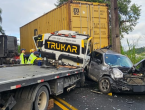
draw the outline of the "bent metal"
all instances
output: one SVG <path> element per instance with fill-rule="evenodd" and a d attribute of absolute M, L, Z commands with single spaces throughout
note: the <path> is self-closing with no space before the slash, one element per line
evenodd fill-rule
<path fill-rule="evenodd" d="M 46 40 L 45 43 L 46 41 L 45 46 L 45 48 L 48 49 L 59 51 L 61 51 L 75 54 L 79 54 L 79 48 L 80 46 L 75 44 L 71 44 L 62 42 L 54 41 Z"/>

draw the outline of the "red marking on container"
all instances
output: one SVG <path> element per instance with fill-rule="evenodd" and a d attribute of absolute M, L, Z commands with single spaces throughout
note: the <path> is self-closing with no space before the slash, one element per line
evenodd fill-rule
<path fill-rule="evenodd" d="M 74 72 L 77 73 L 79 72 Z"/>

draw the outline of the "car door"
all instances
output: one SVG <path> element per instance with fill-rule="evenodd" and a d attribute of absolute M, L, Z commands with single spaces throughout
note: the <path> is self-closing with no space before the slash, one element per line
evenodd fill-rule
<path fill-rule="evenodd" d="M 145 73 L 145 59 L 144 59 L 140 61 L 134 65 L 136 71 Z"/>
<path fill-rule="evenodd" d="M 90 75 L 93 80 L 98 81 L 102 70 L 101 71 L 103 60 L 103 55 L 101 53 L 97 52 L 93 52 L 92 57 L 92 59 L 90 63 Z"/>

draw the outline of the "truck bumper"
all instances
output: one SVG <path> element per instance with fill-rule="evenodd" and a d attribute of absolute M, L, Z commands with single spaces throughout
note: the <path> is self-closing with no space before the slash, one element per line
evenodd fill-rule
<path fill-rule="evenodd" d="M 111 84 L 112 90 L 113 92 L 122 93 L 145 93 L 145 85 L 131 85 L 124 83 L 126 82 L 120 81 L 115 81 Z"/>

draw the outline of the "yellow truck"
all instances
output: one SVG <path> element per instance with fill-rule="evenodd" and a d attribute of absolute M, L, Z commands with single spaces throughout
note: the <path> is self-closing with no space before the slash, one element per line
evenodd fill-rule
<path fill-rule="evenodd" d="M 51 33 L 55 31 L 64 30 L 72 30 L 77 32 L 81 34 L 85 34 L 90 36 L 93 37 L 92 42 L 92 50 L 93 50 L 107 46 L 108 46 L 109 42 L 109 25 L 108 8 L 106 4 L 92 2 L 74 1 L 72 2 L 68 2 L 60 6 L 32 21 L 27 24 L 23 25 L 25 26 L 20 27 L 20 42 L 21 48 L 25 48 L 27 53 L 29 53 L 29 51 L 31 48 L 35 48 L 35 45 L 33 41 L 33 36 L 46 33 Z"/>

